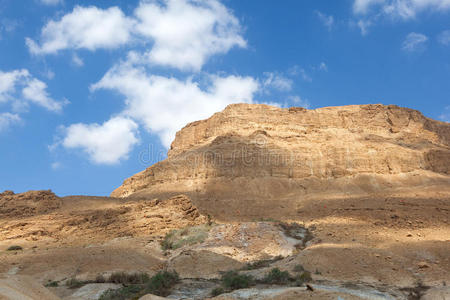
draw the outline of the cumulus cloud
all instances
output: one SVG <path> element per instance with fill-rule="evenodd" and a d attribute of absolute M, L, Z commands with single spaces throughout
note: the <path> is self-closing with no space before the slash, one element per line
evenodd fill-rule
<path fill-rule="evenodd" d="M 199 70 L 210 56 L 221 53 L 227 53 L 233 46 L 246 47 L 246 42 L 240 34 L 241 28 L 238 20 L 226 7 L 216 0 L 201 0 L 197 1 L 181 0 L 167 0 L 161 1 L 141 2 L 135 13 L 138 20 L 136 28 L 138 33 L 153 40 L 154 44 L 148 55 L 150 62 L 186 70 Z"/>
<path fill-rule="evenodd" d="M 68 100 L 56 101 L 49 96 L 47 90 L 47 85 L 43 82 L 37 79 L 33 78 L 28 83 L 22 90 L 23 97 L 28 100 L 47 109 L 47 110 L 57 112 L 61 112 L 64 105 L 68 104 Z"/>
<path fill-rule="evenodd" d="M 428 41 L 428 37 L 423 34 L 412 32 L 411 31 L 406 37 L 402 44 L 402 49 L 406 51 L 411 52 L 421 50 L 423 50 L 427 41 Z"/>
<path fill-rule="evenodd" d="M 27 108 L 30 103 L 38 105 L 45 108 L 50 111 L 55 112 L 61 112 L 64 105 L 68 104 L 68 100 L 58 101 L 50 97 L 47 91 L 47 85 L 43 82 L 35 78 L 25 68 L 20 70 L 15 70 L 8 72 L 4 72 L 0 71 L 0 102 L 11 102 L 14 109 L 19 111 Z M 18 93 L 20 89 L 21 93 Z"/>
<path fill-rule="evenodd" d="M 262 75 L 264 75 L 262 82 L 263 87 L 268 91 L 272 89 L 278 90 L 281 91 L 289 91 L 292 89 L 293 81 L 290 79 L 280 74 L 272 72 L 266 72 Z"/>
<path fill-rule="evenodd" d="M 25 68 L 20 70 L 15 70 L 8 72 L 4 72 L 0 71 L 0 102 L 5 102 L 9 100 L 13 99 L 13 95 L 19 82 L 30 76 L 29 72 Z"/>
<path fill-rule="evenodd" d="M 163 0 L 161 1 L 141 1 L 133 15 L 128 17 L 117 7 L 102 9 L 92 6 L 88 7 L 76 6 L 73 11 L 65 15 L 58 20 L 51 20 L 42 28 L 39 41 L 35 41 L 30 38 L 26 38 L 26 43 L 31 53 L 36 54 L 50 54 L 67 49 L 87 49 L 92 51 L 101 48 L 115 48 L 128 43 L 133 39 L 150 46 L 142 57 L 148 63 L 172 67 L 184 70 L 190 70 L 199 71 L 211 55 L 225 53 L 234 47 L 246 47 L 246 42 L 241 34 L 242 29 L 238 20 L 229 9 L 216 0 Z"/>
<path fill-rule="evenodd" d="M 0 113 L 0 132 L 1 132 L 7 129 L 14 123 L 20 122 L 21 119 L 19 115 L 6 112 L 2 113 Z"/>
<path fill-rule="evenodd" d="M 438 41 L 443 45 L 448 46 L 450 45 L 450 30 L 446 30 L 442 32 L 441 32 L 438 37 Z"/>
<path fill-rule="evenodd" d="M 122 159 L 126 159 L 133 146 L 139 142 L 137 135 L 138 125 L 130 119 L 118 116 L 120 117 L 114 117 L 102 124 L 92 123 L 94 124 L 74 124 L 65 129 L 66 134 L 61 144 L 67 148 L 78 148 L 84 151 L 94 163 L 101 164 L 113 164 L 117 163 Z"/>
<path fill-rule="evenodd" d="M 333 27 L 334 25 L 334 17 L 331 15 L 329 15 L 329 16 L 319 11 L 316 12 L 319 19 L 322 23 L 330 32 Z"/>
<path fill-rule="evenodd" d="M 103 10 L 93 6 L 87 7 L 75 6 L 72 12 L 63 16 L 62 18 L 56 21 L 51 20 L 42 28 L 39 41 L 38 42 L 26 37 L 26 43 L 31 53 L 36 54 L 47 54 L 56 53 L 61 50 L 68 49 L 82 49 L 95 50 L 101 48 L 115 48 L 128 42 L 131 37 L 130 31 L 133 23 L 130 19 L 126 17 L 118 7 L 112 7 Z"/>
<path fill-rule="evenodd" d="M 117 91 L 125 97 L 126 107 L 122 114 L 131 118 L 144 125 L 147 130 L 158 135 L 163 145 L 168 147 L 175 136 L 176 132 L 189 122 L 206 118 L 212 114 L 223 109 L 229 104 L 243 102 L 249 103 L 253 102 L 253 97 L 258 88 L 258 81 L 250 77 L 232 76 L 223 77 L 217 76 L 207 76 L 208 84 L 203 89 L 191 78 L 184 80 L 179 79 L 147 74 L 144 69 L 125 64 L 121 64 L 108 71 L 102 79 L 90 88 L 94 91 L 100 89 L 109 89 Z"/>

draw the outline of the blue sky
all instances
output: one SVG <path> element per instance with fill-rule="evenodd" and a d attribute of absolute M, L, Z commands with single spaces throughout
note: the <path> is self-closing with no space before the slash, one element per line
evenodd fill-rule
<path fill-rule="evenodd" d="M 34 189 L 51 189 L 60 195 L 82 194 L 107 195 L 125 179 L 164 158 L 176 131 L 188 122 L 207 117 L 234 102 L 267 103 L 282 106 L 304 106 L 312 109 L 327 106 L 375 103 L 394 104 L 420 110 L 429 118 L 450 122 L 450 0 L 320 0 L 310 1 L 286 0 L 282 1 L 232 0 L 73 1 L 67 0 L 0 0 L 0 190 L 10 189 L 19 192 Z"/>

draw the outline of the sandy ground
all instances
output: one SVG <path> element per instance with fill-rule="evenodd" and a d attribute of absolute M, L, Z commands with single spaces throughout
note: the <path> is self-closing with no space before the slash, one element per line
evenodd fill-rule
<path fill-rule="evenodd" d="M 179 196 L 171 199 L 137 199 L 131 200 L 102 197 L 77 196 L 58 198 L 59 205 L 51 204 L 51 209 L 35 210 L 21 216 L 18 212 L 0 218 L 0 271 L 3 276 L 0 281 L 0 296 L 11 295 L 6 289 L 26 278 L 24 286 L 15 289 L 31 295 L 28 299 L 41 299 L 35 293 L 47 293 L 42 285 L 52 280 L 60 281 L 69 278 L 92 279 L 99 274 L 106 274 L 117 270 L 146 272 L 152 274 L 168 266 L 183 251 L 204 252 L 202 267 L 206 269 L 214 264 L 224 263 L 238 266 L 263 257 L 250 254 L 266 252 L 268 257 L 280 254 L 286 257 L 269 266 L 291 271 L 299 264 L 311 272 L 315 282 L 352 283 L 378 287 L 412 288 L 420 283 L 437 288 L 450 284 L 450 191 L 443 189 L 435 190 L 431 186 L 426 190 L 415 190 L 386 195 L 381 193 L 367 198 L 307 199 L 297 202 L 297 218 L 283 221 L 274 211 L 274 216 L 280 221 L 301 223 L 312 232 L 313 239 L 297 250 L 288 242 L 279 241 L 275 243 L 277 219 L 246 223 L 217 218 L 218 225 L 211 232 L 223 238 L 215 239 L 213 235 L 202 244 L 171 253 L 165 253 L 158 244 L 163 235 L 173 229 L 207 223 L 207 217 L 200 215 L 188 198 Z M 189 277 L 189 269 L 193 270 L 192 275 L 198 274 L 198 258 L 182 261 L 183 274 Z M 287 291 L 278 299 L 294 299 L 305 291 Z M 321 291 L 314 299 L 336 299 L 334 292 Z M 24 250 L 6 251 L 9 246 L 20 245 Z M 269 268 L 253 271 L 263 274 Z M 66 294 L 54 290 L 60 297 Z"/>

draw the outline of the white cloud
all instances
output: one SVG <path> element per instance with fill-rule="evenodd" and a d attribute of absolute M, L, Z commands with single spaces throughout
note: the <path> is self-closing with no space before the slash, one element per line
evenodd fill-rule
<path fill-rule="evenodd" d="M 59 4 L 63 2 L 62 0 L 40 0 L 41 3 L 45 5 L 55 5 Z"/>
<path fill-rule="evenodd" d="M 2 15 L 2 19 L 0 21 L 0 40 L 1 40 L 4 34 L 10 34 L 16 30 L 20 25 L 20 22 L 17 20 L 5 18 Z"/>
<path fill-rule="evenodd" d="M 328 16 L 326 14 L 322 13 L 319 11 L 316 12 L 319 19 L 325 27 L 327 27 L 328 30 L 330 30 L 333 28 L 334 24 L 334 18 L 332 15 Z"/>
<path fill-rule="evenodd" d="M 52 164 L 51 162 L 51 167 L 53 170 L 57 170 L 61 168 L 62 164 L 59 162 L 53 162 Z"/>
<path fill-rule="evenodd" d="M 283 76 L 283 75 L 272 72 L 266 72 L 262 75 L 264 75 L 264 79 L 262 80 L 262 84 L 264 88 L 268 91 L 271 89 L 275 89 L 281 91 L 289 91 L 292 89 L 293 81 L 290 79 Z"/>
<path fill-rule="evenodd" d="M 362 35 L 364 36 L 368 34 L 368 29 L 372 24 L 373 22 L 370 20 L 358 20 L 357 25 L 358 26 L 360 30 Z"/>
<path fill-rule="evenodd" d="M 139 142 L 137 135 L 138 125 L 133 121 L 127 118 L 121 117 L 114 117 L 100 125 L 96 123 L 92 124 L 74 124 L 66 128 L 66 135 L 62 141 L 62 145 L 67 148 L 80 148 L 89 155 L 89 157 L 94 163 L 101 164 L 113 164 L 117 163 L 122 159 L 127 159 L 129 153 L 135 144 Z"/>
<path fill-rule="evenodd" d="M 425 45 L 425 44 L 428 40 L 428 37 L 423 34 L 412 32 L 406 36 L 406 37 L 402 44 L 402 49 L 406 51 L 411 52 L 420 50 L 424 49 Z"/>
<path fill-rule="evenodd" d="M 13 99 L 14 95 L 13 95 L 16 90 L 16 86 L 22 81 L 30 76 L 29 72 L 25 68 L 20 70 L 16 70 L 8 72 L 4 72 L 0 71 L 0 102 L 5 102 Z"/>
<path fill-rule="evenodd" d="M 228 104 L 241 102 L 252 103 L 254 95 L 258 89 L 258 82 L 251 77 L 229 76 L 225 77 L 213 76 L 207 76 L 208 85 L 204 88 L 200 88 L 199 84 L 190 79 L 182 80 L 147 74 L 144 69 L 131 66 L 127 64 L 121 64 L 108 71 L 102 79 L 90 88 L 94 91 L 100 89 L 110 89 L 115 90 L 125 96 L 126 107 L 123 114 L 143 124 L 148 131 L 158 134 L 164 146 L 168 147 L 175 136 L 175 133 L 189 122 L 207 118 L 212 114 L 225 108 Z"/>
<path fill-rule="evenodd" d="M 445 122 L 449 122 L 450 124 L 450 106 L 446 106 L 448 107 L 445 107 L 443 111 L 439 117 L 439 119 Z"/>
<path fill-rule="evenodd" d="M 319 65 L 319 68 L 317 68 L 321 71 L 328 72 L 328 67 L 325 62 L 321 62 Z"/>
<path fill-rule="evenodd" d="M 31 53 L 36 54 L 51 54 L 66 49 L 87 49 L 92 51 L 101 48 L 115 48 L 130 42 L 132 38 L 144 42 L 151 42 L 151 47 L 142 57 L 146 62 L 186 70 L 199 71 L 208 59 L 212 55 L 225 53 L 234 47 L 246 47 L 246 42 L 241 34 L 241 27 L 237 18 L 223 5 L 217 0 L 162 0 L 160 1 L 141 1 L 139 5 L 134 12 L 134 16 L 128 17 L 117 7 L 102 9 L 93 6 L 87 7 L 76 6 L 72 12 L 65 15 L 60 19 L 50 21 L 42 28 L 39 43 L 26 37 L 26 43 Z"/>
<path fill-rule="evenodd" d="M 450 45 L 450 30 L 446 30 L 442 32 L 441 32 L 438 37 L 438 41 L 443 45 L 448 46 Z"/>
<path fill-rule="evenodd" d="M 26 43 L 31 53 L 36 54 L 46 54 L 55 53 L 61 50 L 68 49 L 82 49 L 95 50 L 101 48 L 115 48 L 128 42 L 131 38 L 130 31 L 133 24 L 132 20 L 128 19 L 118 7 L 112 7 L 104 10 L 93 6 L 87 7 L 75 6 L 72 12 L 63 16 L 59 21 L 50 21 L 41 29 L 40 45 L 31 39 L 26 37 Z"/>
<path fill-rule="evenodd" d="M 450 10 L 450 0 L 354 0 L 353 5 L 353 13 L 360 15 L 366 15 L 372 12 L 376 14 L 389 16 L 406 20 L 414 18 L 420 13 L 425 11 L 444 12 Z"/>
<path fill-rule="evenodd" d="M 310 104 L 308 100 L 303 99 L 299 96 L 292 96 L 288 97 L 288 101 L 289 100 L 295 104 L 296 106 L 300 106 L 305 108 L 309 108 L 310 106 Z"/>
<path fill-rule="evenodd" d="M 51 98 L 46 90 L 48 86 L 43 82 L 34 78 L 29 80 L 29 81 L 22 91 L 23 97 L 31 102 L 32 102 L 45 108 L 50 111 L 57 112 L 61 112 L 64 105 L 70 103 L 66 99 L 62 101 L 57 101 Z"/>
<path fill-rule="evenodd" d="M 47 85 L 43 82 L 30 75 L 29 71 L 25 69 L 15 70 L 8 72 L 4 72 L 0 71 L 0 102 L 12 102 L 13 109 L 17 111 L 25 110 L 30 102 L 43 107 L 50 111 L 57 112 L 61 112 L 64 105 L 68 103 L 68 100 L 57 101 L 50 97 L 47 91 Z M 21 93 L 17 92 L 21 88 Z"/>
<path fill-rule="evenodd" d="M 445 13 L 450 11 L 450 0 L 353 0 L 353 12 L 357 19 L 349 21 L 351 25 L 356 25 L 360 28 L 362 35 L 367 35 L 369 27 L 377 23 L 380 19 L 387 18 L 391 20 L 402 20 L 404 21 L 416 18 L 419 14 L 426 12 Z"/>
<path fill-rule="evenodd" d="M 76 66 L 80 67 L 84 65 L 84 61 L 75 53 L 72 56 L 72 63 Z"/>
<path fill-rule="evenodd" d="M 310 77 L 304 69 L 300 69 L 300 74 L 303 80 L 308 82 L 312 82 L 312 78 Z"/>
<path fill-rule="evenodd" d="M 239 22 L 227 8 L 218 1 L 214 0 L 166 0 L 160 1 L 141 2 L 135 13 L 138 20 L 137 27 L 138 33 L 153 40 L 154 44 L 147 56 L 152 63 L 173 67 L 184 70 L 199 70 L 210 56 L 221 53 L 227 53 L 233 46 L 246 47 L 246 42 L 241 35 L 241 28 Z"/>
<path fill-rule="evenodd" d="M 427 10 L 439 12 L 444 12 L 450 10 L 450 0 L 398 0 L 394 1 L 387 1 L 383 7 L 383 11 L 387 14 L 395 17 L 399 17 L 403 19 L 408 19 L 415 18 L 417 14 Z"/>
<path fill-rule="evenodd" d="M 51 70 L 50 69 L 44 72 L 43 73 L 43 74 L 46 78 L 51 80 L 52 79 L 55 77 L 55 73 Z"/>
<path fill-rule="evenodd" d="M 6 112 L 4 113 L 0 113 L 0 132 L 7 129 L 14 123 L 20 122 L 21 120 L 21 119 L 19 115 Z"/>
<path fill-rule="evenodd" d="M 353 12 L 356 14 L 367 14 L 370 8 L 375 5 L 378 4 L 380 4 L 385 2 L 385 0 L 354 0 L 353 7 Z"/>
<path fill-rule="evenodd" d="M 292 67 L 288 70 L 289 74 L 293 76 L 297 75 L 301 75 L 300 76 L 303 80 L 308 82 L 312 82 L 312 78 L 310 77 L 305 69 L 297 65 L 296 65 Z"/>

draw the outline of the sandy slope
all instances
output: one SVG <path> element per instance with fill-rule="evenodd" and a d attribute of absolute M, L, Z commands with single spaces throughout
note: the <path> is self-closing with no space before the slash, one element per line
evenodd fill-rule
<path fill-rule="evenodd" d="M 206 254 L 197 259 L 182 260 L 179 271 L 189 278 L 189 270 L 193 270 L 192 277 L 199 277 L 198 259 L 202 261 L 201 269 L 220 271 L 220 265 L 232 266 L 234 260 L 237 267 L 249 261 L 282 254 L 288 257 L 271 265 L 291 272 L 298 263 L 311 271 L 314 279 L 336 282 L 351 282 L 379 286 L 402 287 L 412 287 L 420 281 L 429 286 L 442 286 L 444 282 L 450 282 L 450 187 L 430 187 L 423 189 L 410 189 L 393 194 L 378 193 L 372 197 L 361 198 L 311 199 L 300 202 L 295 211 L 296 216 L 283 220 L 300 222 L 310 229 L 314 237 L 304 248 L 286 253 L 287 246 L 281 247 L 274 243 L 275 229 L 269 229 L 277 222 L 269 222 L 266 229 L 242 230 L 254 223 L 236 223 L 236 216 L 229 220 L 222 218 L 216 222 L 235 224 L 216 227 L 211 233 L 218 234 L 223 238 L 217 240 L 211 235 L 211 241 L 181 251 Z M 62 205 L 49 211 L 12 217 L 2 217 L 0 221 L 0 272 L 9 276 L 25 275 L 35 279 L 35 283 L 44 284 L 50 280 L 61 280 L 75 276 L 81 279 L 92 279 L 98 274 L 118 270 L 147 272 L 151 274 L 166 267 L 168 262 L 177 260 L 178 251 L 164 257 L 158 242 L 163 234 L 173 229 L 207 222 L 207 218 L 199 214 L 186 197 L 177 197 L 167 200 L 132 200 L 97 197 L 74 196 L 58 198 Z M 20 245 L 25 249 L 21 251 L 5 251 L 10 245 Z M 255 276 L 262 276 L 268 269 L 255 270 Z M 252 242 L 256 248 L 250 248 L 246 241 Z M 250 256 L 256 253 L 260 254 L 265 251 L 265 256 Z M 36 289 L 30 284 L 30 293 Z M 176 269 L 176 263 L 169 264 Z"/>

